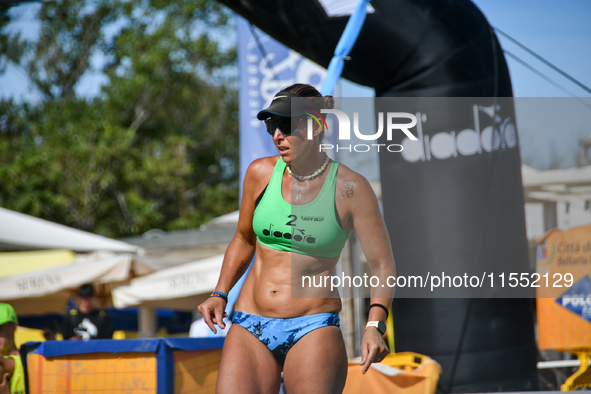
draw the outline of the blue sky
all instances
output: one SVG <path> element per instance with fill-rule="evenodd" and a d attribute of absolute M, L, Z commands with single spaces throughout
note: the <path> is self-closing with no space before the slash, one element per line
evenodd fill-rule
<path fill-rule="evenodd" d="M 491 25 L 501 30 L 532 50 L 588 87 L 591 87 L 591 1 L 585 0 L 526 0 L 476 0 L 475 3 L 487 17 Z M 513 82 L 515 97 L 562 97 L 568 95 L 525 68 L 513 59 L 507 58 Z M 500 36 L 502 47 L 515 54 L 556 81 L 560 83 L 577 96 L 591 97 L 591 95 L 532 57 L 505 38 Z"/>

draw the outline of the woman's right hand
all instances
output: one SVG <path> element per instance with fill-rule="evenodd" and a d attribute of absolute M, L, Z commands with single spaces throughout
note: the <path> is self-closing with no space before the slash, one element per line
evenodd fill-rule
<path fill-rule="evenodd" d="M 211 297 L 198 306 L 198 310 L 203 316 L 205 322 L 210 329 L 215 333 L 218 333 L 214 325 L 215 323 L 223 330 L 226 326 L 222 319 L 228 316 L 226 312 L 225 313 L 226 301 L 219 297 Z"/>

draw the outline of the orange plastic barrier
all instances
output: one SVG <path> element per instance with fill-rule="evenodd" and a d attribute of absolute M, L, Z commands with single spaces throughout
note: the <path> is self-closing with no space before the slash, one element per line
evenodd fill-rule
<path fill-rule="evenodd" d="M 28 394 L 125 394 L 214 394 L 221 357 L 223 338 L 160 338 L 154 339 L 101 340 L 87 341 L 51 341 L 40 343 L 27 343 L 20 349 L 28 382 Z"/>
<path fill-rule="evenodd" d="M 41 354 L 31 354 L 27 355 L 28 361 L 29 394 L 74 394 L 78 393 L 91 394 L 104 394 L 108 393 L 117 394 L 135 393 L 156 394 L 156 356 L 151 353 L 137 353 L 117 354 L 96 353 L 92 354 L 64 356 L 47 359 Z"/>

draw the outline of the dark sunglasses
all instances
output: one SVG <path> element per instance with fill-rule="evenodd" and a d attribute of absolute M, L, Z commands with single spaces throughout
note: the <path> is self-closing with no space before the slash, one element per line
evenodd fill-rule
<path fill-rule="evenodd" d="M 295 127 L 295 124 L 302 120 L 307 118 L 301 117 L 303 118 L 299 118 L 293 119 L 293 123 L 294 125 L 292 129 L 292 119 L 293 118 L 285 118 L 269 119 L 265 120 L 266 127 L 269 134 L 272 136 L 275 134 L 275 130 L 278 128 L 282 135 L 287 137 L 299 131 L 299 128 Z"/>

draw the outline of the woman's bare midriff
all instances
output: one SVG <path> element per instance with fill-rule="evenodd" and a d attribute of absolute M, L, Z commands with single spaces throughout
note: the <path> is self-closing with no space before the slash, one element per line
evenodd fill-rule
<path fill-rule="evenodd" d="M 241 290 L 234 310 L 256 315 L 274 318 L 289 318 L 327 312 L 336 313 L 340 312 L 342 306 L 338 291 L 331 291 L 329 283 L 327 288 L 326 286 L 301 289 L 302 276 L 317 277 L 315 283 L 319 283 L 317 278 L 332 275 L 339 257 L 327 258 L 310 256 L 294 253 L 278 251 L 256 243 L 256 257 L 251 270 Z M 292 293 L 292 279 L 295 283 Z"/>

